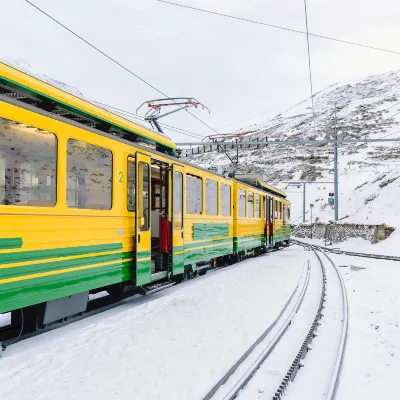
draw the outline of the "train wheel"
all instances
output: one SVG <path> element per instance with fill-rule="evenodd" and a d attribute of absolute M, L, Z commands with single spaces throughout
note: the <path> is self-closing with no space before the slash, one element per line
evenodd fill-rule
<path fill-rule="evenodd" d="M 183 282 L 184 278 L 184 274 L 177 274 L 172 277 L 172 280 L 177 284 L 179 284 Z"/>
<path fill-rule="evenodd" d="M 120 297 L 125 291 L 127 286 L 128 285 L 124 282 L 120 283 L 119 283 L 111 285 L 106 288 L 106 290 L 112 297 L 116 298 Z"/>

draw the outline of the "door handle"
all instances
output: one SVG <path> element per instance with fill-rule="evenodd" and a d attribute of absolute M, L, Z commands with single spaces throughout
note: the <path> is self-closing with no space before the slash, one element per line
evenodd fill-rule
<path fill-rule="evenodd" d="M 138 234 L 138 243 L 140 243 L 140 234 Z"/>

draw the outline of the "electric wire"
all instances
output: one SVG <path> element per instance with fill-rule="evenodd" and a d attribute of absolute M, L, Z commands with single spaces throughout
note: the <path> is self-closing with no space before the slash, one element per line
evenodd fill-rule
<path fill-rule="evenodd" d="M 304 0 L 305 18 L 306 29 L 307 35 L 306 34 L 307 42 L 308 59 L 309 75 L 310 86 L 311 98 L 312 109 L 313 119 L 314 135 L 316 135 L 315 113 L 314 104 L 313 89 L 312 78 L 311 59 L 310 52 L 309 35 L 308 24 L 307 5 L 306 0 Z"/>
<path fill-rule="evenodd" d="M 213 11 L 190 6 L 172 2 L 165 0 L 153 0 L 158 2 L 163 3 L 170 5 L 184 8 L 214 15 L 241 21 L 269 27 L 286 31 L 299 34 L 307 35 L 307 33 L 303 31 L 291 28 L 276 25 L 254 20 Z M 400 51 L 397 51 L 378 47 L 360 43 L 336 38 L 328 36 L 317 34 L 309 33 L 309 37 L 310 36 L 322 39 L 327 40 L 338 42 L 345 44 L 361 47 L 384 52 L 400 55 Z"/>
<path fill-rule="evenodd" d="M 30 1 L 28 0 L 24 0 L 24 1 L 49 18 L 76 37 L 85 43 L 99 53 L 123 69 L 127 72 L 141 81 L 145 84 L 165 97 L 169 97 L 163 92 L 159 89 L 141 77 L 109 55 L 93 44 L 85 39 L 80 35 L 76 33 L 58 20 Z M 198 117 L 187 110 L 190 115 L 209 128 L 215 132 L 218 133 L 215 129 Z M 229 159 L 231 158 L 227 155 Z"/>
<path fill-rule="evenodd" d="M 137 119 L 142 122 L 147 122 L 144 117 L 132 112 L 119 108 L 100 102 L 96 101 L 96 104 L 99 104 L 106 107 L 114 110 L 123 116 Z M 161 126 L 166 127 L 178 133 L 181 133 L 190 137 L 196 138 L 203 139 L 203 136 L 200 135 L 190 131 L 177 127 L 164 123 L 159 122 Z M 105 109 L 109 112 L 110 110 Z"/>

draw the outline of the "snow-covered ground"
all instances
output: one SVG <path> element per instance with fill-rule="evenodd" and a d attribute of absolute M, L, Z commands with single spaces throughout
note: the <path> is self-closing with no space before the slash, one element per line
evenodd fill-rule
<path fill-rule="evenodd" d="M 9 399 L 115 399 L 198 399 L 209 390 L 276 317 L 299 281 L 305 259 L 311 257 L 311 253 L 296 245 L 285 250 L 242 262 L 148 297 L 137 297 L 123 302 L 121 306 L 9 347 L 1 360 L 0 388 L 2 398 Z M 399 299 L 400 263 L 337 255 L 330 255 L 338 266 L 346 284 L 349 303 L 349 329 L 337 399 L 399 399 L 400 383 L 397 377 L 400 366 L 400 314 Z M 253 390 L 243 391 L 240 398 L 262 399 L 263 393 L 258 391 L 260 385 L 254 380 Z M 278 377 L 278 371 L 271 367 L 257 377 Z M 312 297 L 305 301 L 305 310 L 313 308 Z M 276 369 L 287 365 L 277 360 Z"/>
<path fill-rule="evenodd" d="M 398 375 L 400 368 L 400 294 L 399 290 L 400 274 L 400 263 L 396 262 L 337 255 L 330 255 L 339 267 L 344 278 L 347 289 L 349 305 L 349 329 L 341 377 L 336 399 L 360 399 L 364 400 L 375 399 L 396 400 L 400 398 L 400 382 Z"/>
<path fill-rule="evenodd" d="M 246 261 L 145 298 L 131 299 L 119 307 L 9 347 L 2 358 L 0 379 L 1 397 L 7 399 L 59 399 L 193 399 L 200 398 L 237 360 L 277 316 L 300 279 L 307 253 L 300 248 L 289 248 L 282 251 Z"/>

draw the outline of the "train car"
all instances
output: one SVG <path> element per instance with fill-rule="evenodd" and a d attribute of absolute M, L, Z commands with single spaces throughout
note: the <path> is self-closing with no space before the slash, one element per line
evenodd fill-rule
<path fill-rule="evenodd" d="M 85 311 L 90 294 L 105 290 L 116 298 L 130 286 L 144 295 L 181 281 L 186 277 L 204 273 L 210 268 L 231 263 L 251 254 L 284 244 L 288 239 L 289 203 L 279 191 L 261 182 L 254 186 L 212 173 L 184 162 L 174 156 L 175 145 L 170 139 L 0 63 L 0 226 L 0 313 L 12 312 L 12 324 L 24 324 L 24 330 L 31 330 Z M 245 190 L 245 216 L 240 211 L 242 190 Z"/>

